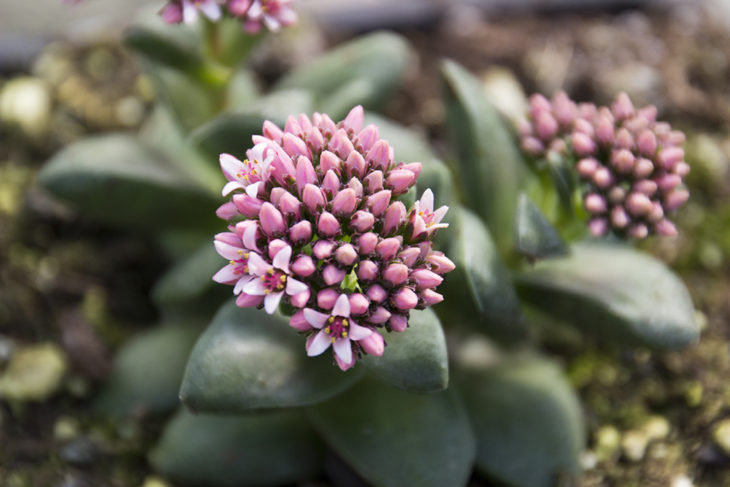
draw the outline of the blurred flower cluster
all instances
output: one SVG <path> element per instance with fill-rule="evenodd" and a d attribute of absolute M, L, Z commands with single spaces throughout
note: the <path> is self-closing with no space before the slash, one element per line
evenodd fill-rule
<path fill-rule="evenodd" d="M 225 15 L 241 20 L 244 30 L 254 33 L 259 31 L 263 25 L 275 32 L 282 28 L 294 24 L 297 20 L 296 11 L 291 7 L 292 0 L 169 0 L 160 13 L 166 23 L 195 23 L 201 13 L 211 21 L 218 21 Z"/>
<path fill-rule="evenodd" d="M 243 162 L 228 154 L 220 155 L 221 168 L 229 181 L 223 190 L 224 196 L 235 193 L 217 212 L 220 217 L 233 222 L 227 232 L 215 236 L 215 247 L 230 262 L 213 277 L 215 281 L 233 285 L 239 307 L 263 306 L 268 313 L 274 313 L 282 301 L 294 308 L 290 326 L 308 335 L 306 348 L 310 356 L 319 355 L 332 344 L 338 364 L 344 371 L 353 365 L 362 352 L 381 356 L 385 344 L 376 327 L 402 333 L 408 326 L 409 310 L 426 308 L 444 299 L 435 289 L 442 281 L 442 275 L 455 267 L 443 253 L 432 249 L 431 240 L 436 230 L 448 226 L 441 222 L 448 207 L 433 209 L 434 195 L 428 188 L 410 210 L 398 198 L 414 186 L 423 166 L 419 163 L 395 163 L 393 147 L 380 138 L 376 125 L 363 126 L 363 108 L 358 106 L 338 125 L 325 114 L 290 116 L 283 130 L 267 120 L 263 127 L 263 135 L 253 137 L 254 145 Z"/>
<path fill-rule="evenodd" d="M 672 129 L 668 123 L 656 121 L 657 110 L 653 105 L 636 110 L 626 93 L 619 94 L 610 107 L 597 107 L 590 103 L 576 104 L 562 91 L 549 100 L 538 94 L 531 96 L 528 118 L 521 123 L 519 128 L 523 151 L 536 158 L 560 157 L 573 163 L 581 181 L 584 207 L 590 217 L 589 228 L 594 235 L 603 235 L 611 231 L 619 235 L 642 239 L 653 233 L 668 236 L 676 235 L 676 228 L 666 215 L 681 206 L 689 198 L 689 193 L 683 186 L 683 179 L 691 169 L 684 159 L 684 133 Z"/>

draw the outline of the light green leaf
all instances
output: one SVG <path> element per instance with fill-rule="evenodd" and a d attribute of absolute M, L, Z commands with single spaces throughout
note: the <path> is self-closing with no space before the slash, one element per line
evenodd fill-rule
<path fill-rule="evenodd" d="M 447 389 L 449 378 L 448 356 L 445 337 L 439 319 L 431 309 L 410 312 L 409 328 L 401 333 L 392 332 L 385 336 L 388 345 L 382 357 L 365 356 L 361 362 L 378 377 L 398 388 L 406 391 L 418 393 L 441 391 Z"/>
<path fill-rule="evenodd" d="M 131 136 L 115 134 L 88 138 L 70 145 L 55 155 L 42 170 L 39 176 L 39 183 L 60 198 L 69 202 L 83 215 L 106 223 L 137 228 L 154 229 L 177 227 L 193 227 L 204 228 L 214 221 L 218 198 L 180 170 L 163 156 Z"/>
<path fill-rule="evenodd" d="M 182 409 L 166 426 L 160 441 L 150 456 L 151 463 L 157 472 L 174 482 L 186 485 L 204 485 L 210 487 L 222 487 L 275 486 L 298 482 L 314 477 L 320 472 L 323 454 L 321 444 L 301 411 L 291 411 L 245 416 L 226 416 L 194 415 Z"/>
<path fill-rule="evenodd" d="M 192 411 L 215 412 L 238 412 L 255 409 L 292 407 L 313 404 L 327 399 L 345 390 L 361 377 L 362 367 L 343 372 L 335 366 L 329 354 L 317 357 L 308 357 L 305 351 L 305 340 L 288 326 L 288 319 L 275 315 L 268 315 L 262 310 L 237 308 L 233 302 L 223 306 L 194 348 L 187 366 L 180 394 L 182 400 Z"/>
<path fill-rule="evenodd" d="M 561 372 L 554 364 L 543 359 L 519 357 L 485 370 L 471 370 L 459 377 L 459 385 L 477 437 L 476 467 L 483 473 L 513 487 L 551 487 L 560 475 L 576 476 L 579 471 L 579 457 L 584 444 L 584 428 L 579 400 Z"/>
<path fill-rule="evenodd" d="M 336 120 L 344 116 L 353 106 L 362 105 L 368 108 L 377 108 L 386 102 L 403 77 L 411 58 L 411 51 L 406 41 L 396 34 L 381 32 L 361 37 L 354 41 L 349 42 L 296 69 L 286 76 L 275 86 L 276 90 L 297 88 L 309 91 L 314 95 L 317 109 L 336 111 L 327 113 Z"/>
<path fill-rule="evenodd" d="M 117 353 L 113 371 L 106 381 L 94 404 L 94 409 L 102 413 L 117 417 L 129 416 L 143 412 L 163 412 L 173 409 L 179 405 L 178 392 L 189 353 L 203 327 L 197 324 L 165 324 L 132 338 Z"/>
<path fill-rule="evenodd" d="M 516 275 L 519 292 L 523 298 L 541 311 L 566 323 L 609 339 L 661 349 L 678 349 L 696 342 L 699 337 L 699 328 L 695 320 L 695 312 L 690 296 L 682 281 L 661 262 L 646 254 L 623 246 L 597 243 L 582 243 L 572 247 L 571 256 L 541 262 L 533 269 Z"/>
<path fill-rule="evenodd" d="M 518 203 L 516 229 L 516 241 L 517 251 L 531 260 L 560 256 L 568 253 L 568 248 L 558 232 L 547 219 L 540 210 L 525 194 L 521 194 Z"/>
<path fill-rule="evenodd" d="M 490 101 L 481 82 L 462 67 L 450 60 L 442 64 L 441 72 L 444 83 L 444 93 L 447 115 L 447 128 L 456 159 L 455 169 L 461 184 L 466 205 L 483 218 L 501 253 L 506 256 L 512 249 L 514 219 L 518 194 L 525 171 L 521 156 L 509 131 Z"/>
<path fill-rule="evenodd" d="M 310 416 L 315 427 L 331 448 L 364 478 L 377 487 L 417 486 L 422 487 L 465 486 L 470 476 L 475 453 L 475 441 L 464 408 L 452 390 L 435 395 L 413 395 L 371 380 L 364 380 L 349 391 L 329 401 L 310 408 Z"/>

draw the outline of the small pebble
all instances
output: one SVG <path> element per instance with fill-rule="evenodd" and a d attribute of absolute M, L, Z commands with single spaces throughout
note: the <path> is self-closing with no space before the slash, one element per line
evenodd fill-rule
<path fill-rule="evenodd" d="M 60 454 L 63 460 L 71 464 L 82 466 L 91 464 L 98 458 L 99 454 L 97 446 L 87 438 L 81 437 L 73 440 L 62 448 Z"/>
<path fill-rule="evenodd" d="M 594 436 L 595 446 L 595 455 L 599 461 L 605 461 L 612 457 L 619 448 L 621 440 L 621 433 L 613 426 L 610 425 L 601 427 L 597 430 Z"/>
<path fill-rule="evenodd" d="M 685 475 L 678 475 L 673 478 L 671 482 L 671 487 L 695 487 L 691 479 Z"/>
<path fill-rule="evenodd" d="M 635 430 L 630 430 L 624 434 L 621 444 L 622 451 L 625 458 L 633 462 L 637 462 L 643 459 L 649 440 L 646 434 L 643 432 Z"/>
<path fill-rule="evenodd" d="M 19 348 L 14 352 L 6 369 L 0 377 L 0 396 L 6 399 L 16 401 L 43 401 L 53 396 L 60 387 L 67 368 L 67 363 L 65 355 L 59 347 L 52 343 L 46 343 Z"/>
<path fill-rule="evenodd" d="M 75 418 L 67 417 L 59 417 L 54 426 L 54 439 L 61 442 L 66 442 L 75 438 L 79 435 L 79 426 L 78 422 Z"/>
<path fill-rule="evenodd" d="M 730 418 L 721 421 L 716 424 L 713 429 L 712 434 L 713 439 L 715 443 L 726 455 L 730 456 Z"/>

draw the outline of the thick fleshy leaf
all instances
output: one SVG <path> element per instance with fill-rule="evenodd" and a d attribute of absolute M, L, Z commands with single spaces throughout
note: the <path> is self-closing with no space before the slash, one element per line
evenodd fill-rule
<path fill-rule="evenodd" d="M 249 105 L 241 112 L 224 114 L 196 129 L 191 135 L 192 142 L 207 154 L 217 160 L 220 153 L 240 154 L 243 158 L 245 151 L 253 146 L 251 139 L 252 135 L 261 134 L 264 121 L 269 120 L 283 127 L 288 116 L 292 114 L 311 113 L 312 101 L 311 95 L 303 91 L 293 90 L 273 93 Z"/>
<path fill-rule="evenodd" d="M 214 220 L 215 210 L 219 203 L 218 198 L 180 170 L 162 155 L 131 136 L 115 134 L 84 139 L 69 146 L 58 153 L 48 162 L 39 175 L 39 183 L 60 198 L 69 202 L 83 215 L 107 223 L 138 228 L 154 229 L 176 227 L 204 227 Z"/>
<path fill-rule="evenodd" d="M 367 356 L 361 362 L 378 377 L 400 389 L 412 392 L 435 392 L 445 390 L 448 385 L 449 378 L 448 357 L 445 338 L 439 319 L 431 309 L 411 311 L 408 330 L 401 333 L 390 333 L 384 336 L 388 344 L 382 357 Z"/>
<path fill-rule="evenodd" d="M 182 400 L 192 411 L 215 412 L 238 412 L 255 409 L 292 407 L 313 404 L 327 399 L 345 390 L 361 377 L 362 367 L 343 372 L 334 365 L 330 353 L 314 358 L 308 357 L 305 351 L 305 340 L 289 327 L 287 319 L 276 315 L 268 315 L 263 310 L 237 308 L 233 302 L 223 306 L 194 348 L 187 366 L 180 394 Z"/>
<path fill-rule="evenodd" d="M 149 457 L 155 470 L 173 482 L 185 485 L 202 485 L 213 487 L 275 486 L 302 481 L 317 475 L 321 469 L 323 453 L 321 444 L 302 412 L 290 411 L 242 416 L 193 415 L 182 409 L 166 426 L 159 443 Z"/>
<path fill-rule="evenodd" d="M 166 324 L 134 337 L 119 350 L 111 376 L 107 378 L 101 391 L 94 404 L 94 408 L 101 413 L 118 417 L 128 416 L 143 412 L 164 412 L 173 409 L 179 405 L 178 392 L 189 353 L 202 330 L 202 326 L 195 324 L 178 325 Z"/>
<path fill-rule="evenodd" d="M 261 96 L 256 81 L 252 72 L 245 69 L 236 72 L 232 78 L 228 87 L 227 100 L 227 106 L 230 111 L 240 112 L 256 102 Z"/>
<path fill-rule="evenodd" d="M 466 205 L 483 218 L 501 252 L 506 255 L 512 248 L 514 217 L 519 189 L 525 172 L 520 154 L 508 129 L 491 103 L 481 82 L 464 68 L 453 62 L 447 61 L 442 64 L 441 72 L 444 82 L 444 94 L 447 113 L 447 128 L 456 159 L 455 168 L 462 187 Z"/>
<path fill-rule="evenodd" d="M 310 408 L 310 416 L 315 427 L 331 448 L 335 451 L 366 480 L 378 487 L 401 487 L 409 484 L 424 487 L 461 486 L 466 484 L 471 472 L 475 453 L 475 441 L 464 408 L 452 389 L 436 395 L 416 395 L 397 390 L 388 385 L 368 379 L 361 382 L 346 393 L 326 402 Z"/>
<path fill-rule="evenodd" d="M 360 104 L 368 108 L 378 108 L 388 99 L 403 77 L 411 58 L 410 49 L 406 41 L 396 34 L 380 32 L 368 35 L 347 43 L 296 69 L 282 79 L 276 86 L 276 90 L 297 88 L 309 91 L 314 95 L 317 109 L 338 110 L 327 113 L 336 120 L 345 116 L 352 107 Z"/>
<path fill-rule="evenodd" d="M 134 26 L 127 29 L 124 34 L 124 43 L 128 48 L 142 56 L 156 65 L 160 65 L 183 72 L 192 77 L 196 77 L 203 73 L 204 61 L 198 50 L 181 42 L 179 38 L 173 38 L 161 29 L 154 29 L 147 26 Z"/>
<path fill-rule="evenodd" d="M 445 297 L 448 302 L 455 301 L 448 311 L 455 310 L 465 319 L 492 336 L 500 340 L 512 341 L 525 338 L 527 331 L 521 310 L 519 301 L 510 276 L 499 254 L 488 230 L 477 216 L 465 208 L 453 208 L 455 224 L 448 230 L 452 244 L 448 255 L 456 264 L 456 270 L 448 274 L 445 281 Z"/>
<path fill-rule="evenodd" d="M 624 246 L 601 243 L 582 243 L 573 246 L 570 256 L 538 263 L 534 269 L 518 274 L 516 278 L 521 296 L 539 310 L 561 321 L 609 339 L 661 349 L 678 349 L 696 342 L 699 336 L 699 328 L 695 320 L 695 311 L 689 294 L 682 281 L 661 262 L 646 254 Z"/>
<path fill-rule="evenodd" d="M 579 458 L 584 442 L 584 426 L 579 401 L 567 380 L 554 364 L 546 360 L 532 357 L 519 357 L 485 370 L 470 370 L 460 375 L 458 381 L 477 439 L 476 465 L 481 472 L 513 487 L 551 487 L 560 476 L 575 476 L 579 471 Z"/>
<path fill-rule="evenodd" d="M 521 194 L 518 202 L 516 228 L 516 243 L 517 251 L 529 259 L 534 260 L 564 255 L 568 252 L 568 248 L 555 227 L 550 223 L 540 210 L 525 194 Z"/>

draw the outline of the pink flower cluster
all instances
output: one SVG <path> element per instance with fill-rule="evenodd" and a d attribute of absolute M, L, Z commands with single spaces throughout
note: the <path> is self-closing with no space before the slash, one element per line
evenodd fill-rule
<path fill-rule="evenodd" d="M 351 367 L 362 354 L 382 355 L 386 343 L 377 329 L 400 332 L 407 329 L 410 310 L 426 308 L 444 299 L 435 289 L 455 266 L 443 253 L 432 249 L 431 240 L 436 230 L 448 226 L 441 222 L 448 208 L 433 209 L 433 193 L 427 189 L 410 210 L 396 198 L 407 193 L 416 182 L 422 168 L 421 163 L 395 163 L 393 149 L 380 137 L 376 125 L 363 126 L 363 108 L 357 107 L 338 125 L 325 114 L 290 116 L 283 130 L 267 120 L 263 126 L 263 135 L 253 137 L 254 145 L 243 162 L 228 154 L 220 155 L 221 168 L 228 181 L 223 190 L 224 197 L 233 193 L 231 200 L 219 207 L 218 216 L 231 222 L 228 232 L 215 236 L 216 250 L 230 262 L 213 277 L 218 282 L 233 285 L 239 307 L 263 306 L 267 313 L 274 313 L 282 302 L 294 312 L 289 325 L 308 336 L 305 348 L 310 356 L 319 355 L 332 345 L 336 362 L 343 371 Z"/>
<path fill-rule="evenodd" d="M 169 0 L 160 13 L 166 23 L 193 23 L 197 20 L 200 12 L 212 21 L 218 21 L 225 14 L 240 20 L 245 30 L 254 33 L 259 31 L 263 24 L 274 33 L 284 27 L 294 24 L 297 20 L 297 13 L 291 6 L 292 0 Z"/>
<path fill-rule="evenodd" d="M 619 235 L 642 239 L 652 233 L 673 237 L 677 232 L 675 225 L 667 218 L 667 214 L 674 211 L 687 201 L 689 193 L 683 186 L 683 179 L 691 169 L 684 159 L 683 145 L 685 138 L 683 133 L 672 129 L 668 123 L 656 121 L 657 110 L 653 105 L 636 110 L 626 93 L 619 94 L 611 106 L 599 108 L 592 104 L 576 104 L 562 91 L 549 100 L 539 94 L 531 96 L 529 116 L 519 127 L 522 148 L 526 153 L 538 158 L 549 158 L 553 154 L 573 161 L 578 175 L 583 185 L 583 197 L 584 207 L 590 217 L 589 228 L 594 235 L 603 235 L 611 231 Z"/>

